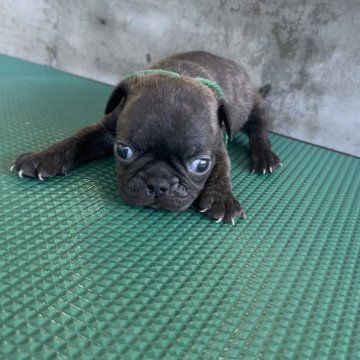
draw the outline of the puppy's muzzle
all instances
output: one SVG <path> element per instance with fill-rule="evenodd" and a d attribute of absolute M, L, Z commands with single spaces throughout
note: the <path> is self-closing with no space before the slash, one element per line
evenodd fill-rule
<path fill-rule="evenodd" d="M 120 174 L 119 179 L 119 192 L 125 202 L 132 206 L 142 206 L 155 208 L 159 208 L 170 211 L 182 211 L 190 207 L 198 194 L 197 189 L 193 189 L 188 183 L 179 177 L 175 170 L 164 162 L 154 162 L 128 178 Z M 122 170 L 119 166 L 120 172 Z"/>

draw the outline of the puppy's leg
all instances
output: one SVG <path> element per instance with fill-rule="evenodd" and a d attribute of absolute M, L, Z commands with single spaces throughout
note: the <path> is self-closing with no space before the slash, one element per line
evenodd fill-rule
<path fill-rule="evenodd" d="M 101 122 L 88 126 L 71 136 L 54 144 L 47 149 L 37 152 L 23 154 L 17 157 L 12 168 L 18 171 L 20 177 L 25 176 L 35 178 L 43 179 L 66 174 L 68 170 L 79 164 L 93 160 L 112 153 L 114 140 L 113 126 L 112 121 L 106 117 Z"/>
<path fill-rule="evenodd" d="M 251 163 L 252 172 L 259 172 L 264 174 L 269 172 L 271 173 L 281 165 L 280 159 L 271 150 L 271 146 L 268 135 L 265 113 L 261 99 L 255 105 L 243 130 L 248 136 L 249 140 Z"/>
<path fill-rule="evenodd" d="M 230 161 L 226 149 L 222 143 L 217 150 L 215 164 L 203 190 L 200 194 L 195 204 L 199 207 L 200 212 L 204 212 L 209 216 L 213 218 L 218 222 L 222 221 L 234 223 L 236 217 L 241 216 L 245 218 L 246 217 L 245 212 L 232 193 L 230 175 Z"/>

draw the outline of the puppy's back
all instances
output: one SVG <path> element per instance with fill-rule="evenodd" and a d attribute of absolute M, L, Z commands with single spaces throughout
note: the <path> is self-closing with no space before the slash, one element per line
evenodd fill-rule
<path fill-rule="evenodd" d="M 261 97 L 258 91 L 254 86 L 244 68 L 233 60 L 228 59 L 203 51 L 192 51 L 194 52 L 179 53 L 166 58 L 157 63 L 152 66 L 153 69 L 164 69 L 177 72 L 177 73 L 193 77 L 203 77 L 215 81 L 220 85 L 224 92 L 229 113 L 232 119 L 232 127 L 234 131 L 239 131 L 245 123 L 256 101 L 260 101 Z"/>

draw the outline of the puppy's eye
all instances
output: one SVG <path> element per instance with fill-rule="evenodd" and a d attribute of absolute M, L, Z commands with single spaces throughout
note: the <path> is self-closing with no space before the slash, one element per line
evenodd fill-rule
<path fill-rule="evenodd" d="M 131 160 L 133 156 L 133 152 L 131 148 L 130 147 L 125 145 L 121 143 L 118 143 L 116 147 L 116 152 L 118 156 L 122 159 L 127 160 Z"/>
<path fill-rule="evenodd" d="M 194 160 L 189 166 L 189 170 L 194 173 L 200 174 L 204 173 L 209 169 L 210 165 L 210 160 L 208 159 L 201 158 Z"/>

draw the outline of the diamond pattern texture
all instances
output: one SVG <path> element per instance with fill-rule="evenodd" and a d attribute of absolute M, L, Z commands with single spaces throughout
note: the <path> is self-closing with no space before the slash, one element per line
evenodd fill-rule
<path fill-rule="evenodd" d="M 228 147 L 232 163 L 233 188 L 246 210 L 249 218 L 237 221 L 236 225 L 218 224 L 191 209 L 179 214 L 125 206 L 117 193 L 113 158 L 105 159 L 76 168 L 69 175 L 42 182 L 20 178 L 8 170 L 17 154 L 45 147 L 100 117 L 111 88 L 102 84 L 4 56 L 0 56 L 0 178 L 1 190 L 0 231 L 0 280 L 1 336 L 0 357 L 4 359 L 316 359 L 360 359 L 360 277 L 359 273 L 360 225 L 360 160 L 355 158 L 271 134 L 274 151 L 282 158 L 284 167 L 269 177 L 250 173 L 245 137 L 240 135 Z"/>

